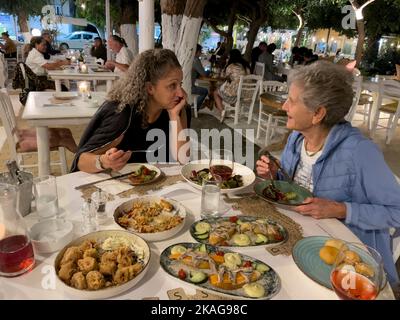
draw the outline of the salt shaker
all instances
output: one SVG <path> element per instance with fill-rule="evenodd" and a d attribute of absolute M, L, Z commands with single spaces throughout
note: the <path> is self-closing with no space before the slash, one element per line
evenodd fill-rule
<path fill-rule="evenodd" d="M 107 199 L 107 193 L 106 193 L 101 190 L 98 190 L 92 194 L 91 199 L 93 208 L 95 211 L 97 222 L 100 225 L 105 223 L 107 219 L 106 205 Z"/>

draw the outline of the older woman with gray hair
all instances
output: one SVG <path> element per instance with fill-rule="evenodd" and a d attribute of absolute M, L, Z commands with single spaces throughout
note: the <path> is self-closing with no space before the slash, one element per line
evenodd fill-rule
<path fill-rule="evenodd" d="M 287 128 L 294 130 L 289 137 L 281 158 L 282 167 L 293 177 L 294 181 L 313 192 L 314 197 L 306 199 L 303 204 L 294 208 L 298 213 L 318 219 L 329 218 L 337 218 L 347 225 L 364 243 L 377 249 L 382 255 L 390 283 L 398 282 L 398 276 L 393 259 L 392 250 L 392 240 L 389 228 L 400 228 L 400 187 L 391 171 L 385 162 L 382 153 L 375 144 L 344 119 L 350 108 L 353 100 L 352 81 L 352 74 L 344 67 L 321 61 L 293 71 L 289 76 L 289 96 L 283 107 L 287 114 Z M 257 162 L 257 172 L 261 177 L 280 179 L 277 167 L 264 155 Z"/>

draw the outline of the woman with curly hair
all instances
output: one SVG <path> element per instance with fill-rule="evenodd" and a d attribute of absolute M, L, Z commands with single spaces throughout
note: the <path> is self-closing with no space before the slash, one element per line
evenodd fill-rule
<path fill-rule="evenodd" d="M 115 83 L 106 100 L 96 113 L 83 134 L 72 167 L 71 171 L 79 170 L 91 173 L 99 172 L 106 169 L 119 170 L 123 168 L 127 162 L 145 162 L 149 159 L 160 161 L 178 160 L 179 149 L 187 142 L 178 140 L 179 133 L 187 127 L 186 104 L 186 94 L 181 85 L 183 76 L 181 67 L 174 53 L 167 49 L 153 49 L 145 51 L 138 55 L 124 76 Z M 135 152 L 135 150 L 155 150 L 154 152 Z"/>

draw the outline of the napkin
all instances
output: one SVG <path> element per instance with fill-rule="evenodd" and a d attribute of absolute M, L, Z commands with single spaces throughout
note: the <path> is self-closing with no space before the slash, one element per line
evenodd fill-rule
<path fill-rule="evenodd" d="M 162 170 L 166 176 L 180 175 L 181 171 L 182 166 L 178 165 L 177 166 L 167 167 L 163 167 Z"/>
<path fill-rule="evenodd" d="M 132 189 L 133 187 L 132 185 L 115 180 L 108 180 L 110 181 L 106 181 L 99 183 L 95 184 L 95 186 L 106 192 L 111 194 L 116 195 L 122 192 Z"/>

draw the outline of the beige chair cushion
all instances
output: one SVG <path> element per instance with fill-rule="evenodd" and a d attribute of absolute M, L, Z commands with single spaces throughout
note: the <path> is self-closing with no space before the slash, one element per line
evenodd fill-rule
<path fill-rule="evenodd" d="M 395 113 L 397 109 L 398 105 L 398 101 L 397 100 L 393 100 L 384 98 L 381 105 L 380 110 L 389 113 Z"/>
<path fill-rule="evenodd" d="M 55 150 L 59 147 L 65 147 L 70 151 L 74 153 L 77 151 L 77 146 L 70 130 L 65 128 L 49 128 L 49 139 L 50 149 Z M 18 129 L 17 132 L 18 142 L 16 146 L 18 152 L 30 152 L 37 151 L 36 129 Z"/>

